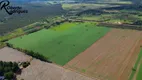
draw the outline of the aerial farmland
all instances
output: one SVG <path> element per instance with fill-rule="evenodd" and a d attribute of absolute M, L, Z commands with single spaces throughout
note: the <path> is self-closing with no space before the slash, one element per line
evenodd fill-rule
<path fill-rule="evenodd" d="M 87 22 L 83 23 L 74 22 L 72 23 L 66 23 L 68 22 L 55 26 L 47 30 L 45 29 L 39 31 L 31 34 L 26 35 L 16 38 L 10 40 L 7 42 L 11 44 L 16 48 L 20 48 L 34 51 L 45 56 L 56 65 L 58 65 L 70 70 L 72 70 L 93 78 L 96 78 L 104 80 L 128 80 L 131 75 L 132 69 L 139 54 L 140 48 L 141 35 L 141 31 L 125 29 L 121 29 L 109 28 L 101 26 L 97 26 L 96 23 Z"/>
<path fill-rule="evenodd" d="M 80 54 L 73 59 L 67 64 L 66 63 L 65 67 L 73 69 L 81 72 L 86 74 L 87 75 L 93 76 L 97 77 L 101 79 L 112 80 L 128 80 L 132 68 L 134 63 L 135 63 L 135 59 L 137 58 L 138 53 L 136 54 L 135 48 L 140 48 L 139 43 L 140 45 L 140 40 L 141 32 L 128 30 L 112 29 L 108 34 L 99 40 L 90 47 Z"/>
<path fill-rule="evenodd" d="M 84 51 L 84 50 L 90 46 L 95 42 L 106 34 L 110 29 L 105 27 L 98 27 L 94 24 L 96 23 L 64 23 L 60 25 L 47 30 L 45 29 L 42 30 L 35 33 L 34 33 L 13 39 L 9 41 L 7 41 L 15 47 L 21 48 L 34 51 L 34 52 L 38 52 L 38 53 L 48 57 L 50 60 L 59 65 L 64 65 L 80 53 Z M 69 26 L 66 26 L 67 25 Z M 61 59 L 62 58 L 64 59 Z"/>
<path fill-rule="evenodd" d="M 0 32 L 0 80 L 2 78 L 8 80 L 142 80 L 142 25 L 142 11 L 141 2 L 138 0 L 136 2 L 127 0 L 128 1 L 120 0 L 122 1 L 116 0 L 118 1 L 111 0 L 109 3 L 109 0 L 104 0 L 100 1 L 96 0 L 81 0 L 83 1 L 77 0 L 78 1 L 72 0 L 71 2 L 67 0 L 63 1 L 58 0 L 50 1 L 32 1 L 28 3 L 27 9 L 28 7 L 31 12 L 23 15 L 15 14 L 16 19 L 13 15 L 5 17 L 1 17 L 2 14 L 0 12 L 0 24 L 5 26 L 0 27 L 1 31 Z M 24 22 L 26 19 L 25 23 L 19 23 L 19 21 Z M 41 17 L 40 14 L 44 14 Z M 8 25 L 11 25 L 10 29 Z M 21 5 L 25 5 L 25 3 Z M 32 14 L 34 11 L 34 15 Z"/>

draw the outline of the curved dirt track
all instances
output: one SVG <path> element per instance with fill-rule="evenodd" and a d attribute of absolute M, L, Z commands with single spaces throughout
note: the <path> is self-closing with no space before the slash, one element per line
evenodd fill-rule
<path fill-rule="evenodd" d="M 67 70 L 54 64 L 52 64 L 44 62 L 34 59 L 31 61 L 31 65 L 29 66 L 23 70 L 21 75 L 18 75 L 18 80 L 24 79 L 25 80 L 98 80 L 96 79 L 92 79 L 87 77 L 74 72 L 69 70 Z"/>
<path fill-rule="evenodd" d="M 101 80 L 128 80 L 128 78 L 131 73 L 131 71 L 137 57 L 139 48 L 140 46 L 140 40 L 142 36 L 141 37 L 141 32 L 139 31 L 134 30 L 112 29 L 108 34 L 99 40 L 90 47 L 83 52 L 77 56 L 64 66 L 66 68 L 73 69 L 80 72 L 84 73 L 89 76 L 100 79 Z"/>

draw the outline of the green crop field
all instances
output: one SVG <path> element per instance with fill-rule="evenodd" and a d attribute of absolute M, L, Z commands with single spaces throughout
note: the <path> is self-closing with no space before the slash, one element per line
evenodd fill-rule
<path fill-rule="evenodd" d="M 89 23 L 90 22 L 86 23 L 64 23 L 55 27 L 53 27 L 47 30 L 48 29 L 44 29 L 34 33 L 33 33 L 7 41 L 15 47 L 21 48 L 34 51 L 35 52 L 37 52 L 49 58 L 49 59 L 57 64 L 64 66 L 62 65 L 64 65 L 72 59 L 77 55 L 82 52 L 87 48 L 93 44 L 96 41 L 105 35 L 110 29 L 111 28 L 102 27 L 98 27 L 93 23 Z"/>
<path fill-rule="evenodd" d="M 142 74 L 142 47 L 137 59 L 136 63 L 135 63 L 134 68 L 135 70 L 133 70 L 130 77 L 129 80 L 133 80 L 135 74 L 136 75 L 136 79 L 134 79 L 134 80 L 141 80 L 142 78 L 141 74 Z M 136 71 L 137 71 L 137 74 L 136 74 Z M 135 71 L 135 70 L 137 70 Z"/>
<path fill-rule="evenodd" d="M 142 60 L 141 62 L 140 60 L 140 65 L 139 70 L 137 75 L 136 80 L 141 80 L 142 78 L 141 74 L 142 76 Z M 141 61 L 142 59 L 142 48 L 140 52 L 141 57 Z"/>

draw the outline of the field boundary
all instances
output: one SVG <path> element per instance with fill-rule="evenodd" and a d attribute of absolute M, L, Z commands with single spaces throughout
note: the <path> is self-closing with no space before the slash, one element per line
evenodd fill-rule
<path fill-rule="evenodd" d="M 136 80 L 137 76 L 138 73 L 142 62 L 142 59 L 141 59 L 138 65 L 137 69 L 138 71 L 137 70 L 132 79 L 132 80 Z"/>
<path fill-rule="evenodd" d="M 121 80 L 126 80 L 128 79 L 132 69 L 134 62 L 135 64 L 134 60 L 136 59 L 138 52 L 137 54 L 134 52 L 140 51 L 137 49 L 139 46 L 141 34 L 141 32 L 136 30 L 126 30 L 116 29 L 112 29 L 110 35 L 109 34 L 108 36 L 109 32 L 103 37 L 94 43 L 96 43 L 92 48 L 91 46 L 84 51 L 83 52 L 85 53 L 80 54 L 74 58 L 63 67 L 70 68 L 81 73 L 85 74 L 85 75 L 100 79 L 108 79 L 112 80 L 116 79 Z M 101 61 L 102 61 L 100 64 L 96 65 L 96 64 Z M 93 66 L 91 67 L 92 68 L 88 68 L 91 65 Z M 112 55 L 116 55 L 112 57 L 109 57 L 112 56 Z M 99 60 L 94 60 L 94 59 L 98 59 Z M 108 47 L 108 45 L 110 46 L 112 47 Z M 103 55 L 100 57 L 98 56 Z M 110 56 L 106 56 L 109 55 L 111 55 Z M 114 68 L 111 67 L 114 66 Z M 86 58 L 89 57 L 91 58 Z M 86 69 L 87 67 L 88 69 Z M 136 35 L 138 36 L 135 36 Z M 105 50 L 102 50 L 103 49 Z M 93 62 L 93 65 L 92 64 Z M 114 65 L 115 64 L 117 65 Z"/>
<path fill-rule="evenodd" d="M 81 72 L 70 68 L 68 68 L 64 66 L 62 66 L 63 68 L 74 72 L 77 73 L 78 73 L 84 76 L 88 77 L 92 79 L 98 80 L 100 80 L 91 76 Z"/>
<path fill-rule="evenodd" d="M 106 34 L 96 41 L 95 42 L 83 51 L 77 55 L 76 56 L 76 57 L 87 50 L 88 49 L 93 45 L 94 45 L 94 43 L 96 43 L 107 35 L 113 30 L 111 28 L 110 31 L 109 30 Z M 66 65 L 65 63 L 64 67 Z M 75 57 L 72 59 L 73 60 Z"/>
<path fill-rule="evenodd" d="M 127 59 L 125 61 L 127 61 L 128 58 L 128 62 L 126 62 L 127 63 L 126 65 L 125 68 L 123 68 L 122 73 L 120 74 L 120 77 L 119 77 L 120 79 L 119 80 L 123 79 L 122 75 L 123 76 L 125 69 L 128 69 L 128 67 L 127 66 L 128 64 L 131 64 L 133 62 L 133 65 L 135 64 L 135 61 L 131 60 L 131 58 L 134 58 L 133 56 L 138 56 L 139 50 L 141 49 L 139 47 L 140 47 L 140 42 L 142 41 L 140 39 L 136 40 L 136 43 L 133 45 L 133 47 L 130 49 L 129 53 L 130 54 L 129 57 L 127 57 Z M 135 53 L 137 53 L 137 55 Z M 137 58 L 135 58 L 136 60 Z M 130 73 L 131 74 L 131 73 Z M 122 78 L 121 78 L 122 77 Z"/>
<path fill-rule="evenodd" d="M 84 73 L 71 68 L 66 67 L 66 65 L 69 63 L 67 63 L 63 66 L 62 67 L 64 68 L 75 72 L 83 75 L 89 77 L 93 79 L 96 79 L 90 75 L 88 75 Z M 104 37 L 110 33 L 112 29 L 111 28 L 109 32 L 108 32 L 102 37 L 95 42 L 93 43 L 96 43 Z M 76 57 L 82 53 L 83 52 L 90 48 L 92 45 L 95 45 L 93 44 L 87 48 L 76 56 Z M 72 59 L 73 60 L 75 57 Z M 70 59 L 70 61 L 71 61 L 71 60 Z M 60 65 L 59 64 L 59 66 L 60 66 Z"/>
<path fill-rule="evenodd" d="M 138 69 L 138 66 L 140 62 L 142 59 L 139 60 L 139 58 L 142 58 L 142 56 L 139 56 L 140 54 L 142 42 L 142 40 L 140 38 L 139 44 L 137 50 L 138 48 L 137 53 L 138 53 L 137 57 L 134 62 L 133 64 L 133 68 L 136 70 Z M 135 78 L 133 77 L 137 74 L 135 74 L 136 72 L 137 71 L 133 72 L 135 71 L 132 70 L 129 76 L 129 80 L 133 80 Z"/>

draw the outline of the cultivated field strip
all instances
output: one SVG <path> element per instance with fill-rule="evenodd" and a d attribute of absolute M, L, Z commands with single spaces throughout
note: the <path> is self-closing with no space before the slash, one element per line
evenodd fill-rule
<path fill-rule="evenodd" d="M 95 43 L 90 47 L 86 50 L 77 56 L 64 66 L 64 67 L 73 69 L 79 71 L 88 75 L 91 76 L 98 78 L 102 80 L 128 80 L 129 74 L 130 76 L 131 71 L 136 59 L 138 54 L 135 47 L 139 48 L 138 47 L 140 43 L 141 31 L 129 30 L 114 29 L 111 31 L 105 36 Z"/>
<path fill-rule="evenodd" d="M 69 23 L 67 22 L 54 27 L 47 30 L 48 29 L 43 29 L 37 32 L 29 34 L 30 35 L 25 35 L 21 37 L 15 38 L 11 40 L 8 41 L 8 43 L 13 44 L 14 47 L 24 49 L 35 52 L 37 52 L 42 55 L 45 56 L 51 61 L 59 65 L 61 65 L 63 66 L 71 60 L 77 55 L 84 51 L 87 48 L 91 46 L 91 45 L 102 37 L 111 30 L 110 28 L 102 27 L 100 27 L 96 26 L 96 24 L 88 22 L 82 23 Z"/>
<path fill-rule="evenodd" d="M 131 72 L 131 76 L 130 74 L 129 80 L 141 80 L 141 76 L 142 68 L 142 48 L 140 47 L 137 48 L 137 53 L 139 53 L 137 56 L 137 60 L 136 58 L 135 62 L 133 66 L 133 70 Z M 139 45 L 142 46 L 142 38 Z"/>
<path fill-rule="evenodd" d="M 140 69 L 142 63 L 142 59 L 141 59 L 138 65 L 137 70 L 135 74 L 136 75 L 134 75 L 132 80 L 137 80 L 138 73 Z"/>

